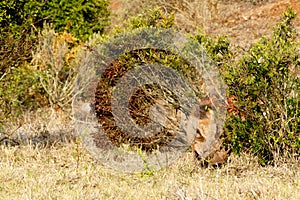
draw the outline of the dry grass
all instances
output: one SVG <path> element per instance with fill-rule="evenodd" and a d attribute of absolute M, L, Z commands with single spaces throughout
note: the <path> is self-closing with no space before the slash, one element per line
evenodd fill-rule
<path fill-rule="evenodd" d="M 207 168 L 200 168 L 194 163 L 191 152 L 188 152 L 170 167 L 159 171 L 140 174 L 127 174 L 109 169 L 105 167 L 91 156 L 80 143 L 73 139 L 65 140 L 54 136 L 61 135 L 71 135 L 72 129 L 71 121 L 66 117 L 69 113 L 60 113 L 50 109 L 45 109 L 38 112 L 25 115 L 23 125 L 14 134 L 17 140 L 17 135 L 26 135 L 35 142 L 24 143 L 20 142 L 20 145 L 12 147 L 0 145 L 0 199 L 244 199 L 297 199 L 300 195 L 300 168 L 299 161 L 278 162 L 278 166 L 272 166 L 262 167 L 257 164 L 257 159 L 247 155 L 238 157 L 231 155 L 226 165 L 219 169 Z M 39 137 L 46 133 L 50 135 L 45 137 Z M 48 145 L 44 145 L 46 139 Z"/>
<path fill-rule="evenodd" d="M 47 148 L 38 148 L 28 145 L 12 147 L 0 147 L 0 199 L 244 199 L 297 199 L 300 195 L 300 171 L 299 162 L 283 163 L 278 166 L 261 167 L 257 165 L 254 158 L 250 158 L 246 155 L 239 157 L 231 156 L 227 164 L 220 169 L 204 168 L 197 167 L 193 161 L 191 153 L 188 153 L 170 167 L 157 172 L 153 172 L 146 174 L 126 174 L 105 168 L 88 154 L 80 143 L 73 142 L 62 145 L 57 145 Z"/>

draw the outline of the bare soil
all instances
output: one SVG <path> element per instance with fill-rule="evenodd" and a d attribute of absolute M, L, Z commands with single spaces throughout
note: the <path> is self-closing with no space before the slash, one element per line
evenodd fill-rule
<path fill-rule="evenodd" d="M 251 44 L 264 35 L 269 36 L 272 32 L 272 28 L 280 19 L 283 15 L 283 13 L 288 7 L 292 7 L 296 13 L 300 13 L 300 0 L 258 0 L 254 3 L 256 1 L 236 0 L 188 0 L 184 1 L 180 0 L 162 0 L 158 1 L 130 0 L 113 0 L 111 4 L 112 11 L 115 16 L 112 19 L 112 26 L 122 24 L 124 20 L 136 15 L 146 12 L 147 9 L 157 6 L 161 7 L 168 12 L 175 11 L 176 23 L 178 28 L 190 32 L 196 32 L 198 27 L 210 36 L 214 37 L 218 35 L 226 35 L 230 40 L 232 45 L 241 47 L 247 49 L 251 46 Z M 299 14 L 293 22 L 298 33 L 300 33 L 300 17 Z"/>
<path fill-rule="evenodd" d="M 215 20 L 207 27 L 206 31 L 213 36 L 219 35 L 220 34 L 227 35 L 233 44 L 244 47 L 249 47 L 249 45 L 264 35 L 270 35 L 272 32 L 272 28 L 280 19 L 283 15 L 283 13 L 288 7 L 292 7 L 295 12 L 300 14 L 300 0 L 270 0 L 268 1 L 263 1 L 255 5 L 249 2 L 249 3 L 241 1 L 220 1 L 218 10 L 218 14 Z M 300 17 L 298 14 L 294 21 L 294 25 L 298 33 L 300 33 Z"/>

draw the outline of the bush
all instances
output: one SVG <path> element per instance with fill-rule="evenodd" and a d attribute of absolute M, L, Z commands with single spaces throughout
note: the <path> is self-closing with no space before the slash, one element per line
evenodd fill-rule
<path fill-rule="evenodd" d="M 16 39 L 10 34 L 1 35 L 6 38 L 0 41 L 0 106 L 1 104 L 0 113 L 0 128 L 6 122 L 12 118 L 15 118 L 21 115 L 23 109 L 31 110 L 38 107 L 42 101 L 37 101 L 37 94 L 41 94 L 40 87 L 35 83 L 39 82 L 35 76 L 34 78 L 33 71 L 27 66 L 31 59 L 32 53 L 35 49 L 35 42 L 31 40 L 29 35 L 27 34 L 22 35 L 20 38 Z"/>
<path fill-rule="evenodd" d="M 216 37 L 216 39 L 213 39 L 208 36 L 201 31 L 198 31 L 198 32 L 194 37 L 205 49 L 207 53 L 219 68 L 221 70 L 222 70 L 222 66 L 228 63 L 233 57 L 233 53 L 230 49 L 230 42 L 226 37 L 221 35 Z"/>
<path fill-rule="evenodd" d="M 22 34 L 21 30 L 25 28 L 28 30 L 33 29 L 37 31 L 42 29 L 45 23 L 53 24 L 55 31 L 60 32 L 67 30 L 79 39 L 87 39 L 89 35 L 96 32 L 103 33 L 104 29 L 109 23 L 110 12 L 108 8 L 109 1 L 103 0 L 95 0 L 87 1 L 81 0 L 77 1 L 73 0 L 59 0 L 43 1 L 31 0 L 27 1 L 23 0 L 15 0 L 9 1 L 5 0 L 0 2 L 0 24 L 3 30 L 4 29 L 12 31 L 16 35 Z"/>
<path fill-rule="evenodd" d="M 300 118 L 299 95 L 300 88 L 299 71 L 300 61 L 297 49 L 298 43 L 294 41 L 296 34 L 292 25 L 292 21 L 295 17 L 295 13 L 289 8 L 284 14 L 283 18 L 274 29 L 273 35 L 269 38 L 263 37 L 251 48 L 249 52 L 236 62 L 230 65 L 224 65 L 225 69 L 224 77 L 228 86 L 230 101 L 231 105 L 234 105 L 228 117 L 226 129 L 227 139 L 227 144 L 230 145 L 234 152 L 249 151 L 260 157 L 261 164 L 265 164 L 270 163 L 280 156 L 294 156 L 300 153 Z"/>
<path fill-rule="evenodd" d="M 34 75 L 39 81 L 38 83 L 41 85 L 43 92 L 48 104 L 53 107 L 60 108 L 62 109 L 69 106 L 72 100 L 74 83 L 76 78 L 77 72 L 81 58 L 78 53 L 81 49 L 81 45 L 78 44 L 78 40 L 73 36 L 66 32 L 59 34 L 55 32 L 53 28 L 45 27 L 42 32 L 39 36 L 36 53 L 34 53 L 32 63 L 31 61 L 31 66 L 34 70 Z"/>
<path fill-rule="evenodd" d="M 55 31 L 60 32 L 66 30 L 73 35 L 78 38 L 84 40 L 88 38 L 92 33 L 98 33 L 102 34 L 105 27 L 109 24 L 109 20 L 110 12 L 108 9 L 109 1 L 103 0 L 92 0 L 88 1 L 82 0 L 53 0 L 47 2 L 44 6 L 43 11 L 41 14 L 43 18 L 46 22 L 54 25 Z"/>
<path fill-rule="evenodd" d="M 35 109 L 44 105 L 44 98 L 42 97 L 42 93 L 41 89 L 38 84 L 38 81 L 34 75 L 33 71 L 29 67 L 25 66 L 21 68 L 11 68 L 9 72 L 2 73 L 2 79 L 0 83 L 0 102 L 1 106 L 0 111 L 0 127 L 4 125 L 9 120 L 15 119 L 21 115 L 23 110 L 30 110 Z"/>
<path fill-rule="evenodd" d="M 163 132 L 153 137 L 141 138 L 134 138 L 122 131 L 122 130 L 115 122 L 111 107 L 111 98 L 113 90 L 118 80 L 135 65 L 145 63 L 153 63 L 157 62 L 167 65 L 173 64 L 178 67 L 185 65 L 187 64 L 179 59 L 178 55 L 171 54 L 160 50 L 148 49 L 144 49 L 142 50 L 135 50 L 122 55 L 116 60 L 111 63 L 105 70 L 99 81 L 95 99 L 95 106 L 97 115 L 100 123 L 105 131 L 106 136 L 116 145 L 128 144 L 134 148 L 138 147 L 144 150 L 152 150 L 164 143 L 174 136 L 170 133 Z M 140 125 L 146 125 L 149 121 L 148 114 L 150 106 L 154 103 L 154 95 L 157 98 L 162 98 L 162 94 L 161 91 L 168 93 L 167 90 L 157 85 L 150 84 L 140 88 L 131 96 L 130 103 L 130 113 L 135 122 Z M 149 27 L 153 27 L 170 28 L 174 22 L 173 16 L 164 15 L 161 9 L 157 8 L 144 15 L 139 15 L 136 17 L 132 18 L 128 21 L 125 29 L 116 28 L 113 32 L 115 33 L 124 32 L 140 28 Z M 99 38 L 99 37 L 95 39 L 99 42 L 109 41 L 109 37 L 103 38 Z M 90 41 L 90 43 L 96 45 L 97 41 Z M 150 90 L 153 95 L 148 95 Z"/>
<path fill-rule="evenodd" d="M 116 124 L 111 106 L 111 97 L 118 80 L 127 72 L 135 66 L 143 63 L 150 64 L 159 63 L 174 69 L 186 78 L 192 86 L 199 100 L 207 95 L 203 89 L 203 80 L 201 76 L 197 76 L 198 72 L 194 66 L 190 66 L 188 62 L 174 53 L 156 49 L 138 49 L 121 55 L 118 59 L 111 62 L 104 71 L 99 81 L 94 104 L 99 121 L 105 131 L 106 136 L 116 145 L 128 144 L 134 148 L 140 148 L 147 151 L 155 150 L 158 146 L 163 146 L 173 138 L 175 130 L 170 130 L 166 128 L 156 135 L 150 137 L 142 138 L 133 137 L 125 132 Z M 139 88 L 130 98 L 129 112 L 133 120 L 139 125 L 144 126 L 149 123 L 149 112 L 150 106 L 161 100 L 165 102 L 167 106 L 173 110 L 179 108 L 178 98 L 173 92 L 168 89 L 156 84 L 148 84 Z M 142 30 L 139 28 L 150 27 L 171 28 L 174 24 L 174 15 L 164 15 L 161 9 L 157 8 L 144 15 L 140 15 L 129 20 L 126 29 L 119 29 L 112 31 L 117 33 L 132 30 Z M 178 127 L 178 118 L 174 118 L 174 127 Z M 153 39 L 163 41 L 162 39 L 153 34 Z M 104 42 L 99 38 L 97 38 L 98 42 Z M 89 42 L 95 45 L 97 42 L 93 41 Z M 110 39 L 108 36 L 104 41 Z M 220 46 L 216 45 L 215 50 Z M 96 140 L 99 136 L 95 135 Z"/>

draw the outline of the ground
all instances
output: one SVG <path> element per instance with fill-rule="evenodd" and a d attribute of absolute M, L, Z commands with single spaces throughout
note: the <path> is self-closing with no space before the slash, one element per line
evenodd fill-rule
<path fill-rule="evenodd" d="M 149 1 L 123 0 L 113 0 L 111 6 L 115 15 L 112 25 L 119 24 L 129 17 L 131 12 L 136 13 L 143 12 L 140 8 L 151 8 L 157 5 L 161 6 L 166 10 L 171 10 L 176 12 L 176 21 L 180 29 L 192 32 L 200 28 L 205 31 L 208 35 L 214 37 L 218 35 L 226 35 L 230 40 L 232 45 L 244 48 L 249 48 L 252 43 L 264 35 L 270 35 L 272 31 L 272 28 L 281 17 L 283 13 L 288 7 L 292 7 L 295 12 L 299 14 L 294 21 L 295 27 L 300 34 L 300 0 L 258 0 L 254 3 L 256 1 L 244 0 L 215 0 L 218 4 L 213 4 L 214 0 L 189 0 L 188 1 L 174 0 L 151 1 L 152 5 Z"/>
<path fill-rule="evenodd" d="M 217 35 L 222 34 L 227 35 L 232 42 L 232 44 L 239 45 L 245 47 L 249 47 L 251 43 L 252 43 L 264 35 L 270 35 L 272 31 L 271 27 L 275 25 L 277 21 L 279 21 L 283 13 L 288 7 L 292 7 L 295 12 L 300 14 L 300 0 L 273 0 L 271 1 L 264 1 L 255 5 L 251 3 L 243 3 L 240 1 L 236 2 L 220 3 L 218 15 L 212 25 L 207 28 L 207 32 L 213 35 Z M 295 19 L 294 24 L 298 32 L 300 33 L 300 15 Z M 228 2 L 226 1 L 219 1 L 222 2 Z"/>
<path fill-rule="evenodd" d="M 286 162 L 276 166 L 261 167 L 256 164 L 255 158 L 244 155 L 237 157 L 232 155 L 225 166 L 219 169 L 209 168 L 201 168 L 191 162 L 193 156 L 189 153 L 184 155 L 170 167 L 159 171 L 136 174 L 127 174 L 109 169 L 96 161 L 80 144 L 68 143 L 61 146 L 57 145 L 49 148 L 36 148 L 28 146 L 14 147 L 0 147 L 0 199 L 85 199 L 168 199 L 172 200 L 183 199 L 206 199 L 210 200 L 221 199 L 230 199 L 251 200 L 255 199 L 274 200 L 297 199 L 300 195 L 300 176 L 299 163 L 292 163 Z"/>

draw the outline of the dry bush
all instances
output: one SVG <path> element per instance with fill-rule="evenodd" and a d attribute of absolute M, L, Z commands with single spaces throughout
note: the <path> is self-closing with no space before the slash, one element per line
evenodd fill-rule
<path fill-rule="evenodd" d="M 32 63 L 32 67 L 35 71 L 38 78 L 47 96 L 48 103 L 53 107 L 64 109 L 63 108 L 70 105 L 73 95 L 74 84 L 77 77 L 77 71 L 81 63 L 83 56 L 81 47 L 76 39 L 70 34 L 66 32 L 59 34 L 55 32 L 52 28 L 46 27 L 39 36 L 39 41 L 36 52 L 34 53 Z"/>

